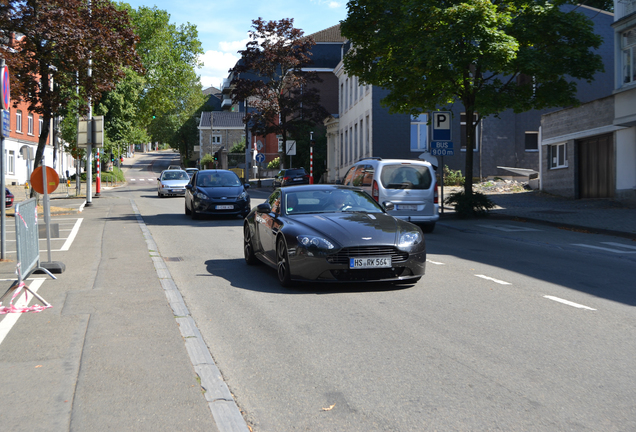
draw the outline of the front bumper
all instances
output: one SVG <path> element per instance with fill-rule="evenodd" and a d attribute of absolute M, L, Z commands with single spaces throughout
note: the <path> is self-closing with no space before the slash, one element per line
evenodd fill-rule
<path fill-rule="evenodd" d="M 220 215 L 239 215 L 246 216 L 251 210 L 250 200 L 244 201 L 236 201 L 232 202 L 222 201 L 195 200 L 193 203 L 194 210 L 198 213 L 211 215 L 215 214 Z"/>
<path fill-rule="evenodd" d="M 351 269 L 342 259 L 338 260 L 329 259 L 328 256 L 309 256 L 298 248 L 297 252 L 289 256 L 292 279 L 299 280 L 321 282 L 392 282 L 407 281 L 411 279 L 418 279 L 425 274 L 426 260 L 426 252 L 424 251 L 414 253 L 398 252 L 402 257 L 394 258 L 392 268 L 370 269 Z"/>

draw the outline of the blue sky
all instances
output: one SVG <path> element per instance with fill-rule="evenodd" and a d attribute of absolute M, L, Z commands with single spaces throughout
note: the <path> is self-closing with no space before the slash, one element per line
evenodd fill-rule
<path fill-rule="evenodd" d="M 188 0 L 184 1 L 164 0 L 134 0 L 126 2 L 136 9 L 140 6 L 152 7 L 156 5 L 158 9 L 166 10 L 171 15 L 171 22 L 178 25 L 188 23 L 196 25 L 205 55 L 201 58 L 205 65 L 198 71 L 204 88 L 211 86 L 220 88 L 223 79 L 227 77 L 228 71 L 239 60 L 238 51 L 244 49 L 247 42 L 247 33 L 251 28 L 252 20 L 260 17 L 267 21 L 293 17 L 295 27 L 301 29 L 308 35 L 335 25 L 346 18 L 346 0 L 229 0 Z"/>

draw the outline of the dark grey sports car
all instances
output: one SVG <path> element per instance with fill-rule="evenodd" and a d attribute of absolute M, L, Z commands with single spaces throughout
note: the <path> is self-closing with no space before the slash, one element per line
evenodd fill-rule
<path fill-rule="evenodd" d="M 244 224 L 244 254 L 246 262 L 251 265 L 261 261 L 277 269 L 278 278 L 282 286 L 289 286 L 295 281 L 338 282 L 363 282 L 378 281 L 415 283 L 424 275 L 426 258 L 425 243 L 421 229 L 416 225 L 392 217 L 362 189 L 331 185 L 304 185 L 291 188 L 279 188 L 272 193 L 266 202 L 253 209 L 246 218 Z"/>

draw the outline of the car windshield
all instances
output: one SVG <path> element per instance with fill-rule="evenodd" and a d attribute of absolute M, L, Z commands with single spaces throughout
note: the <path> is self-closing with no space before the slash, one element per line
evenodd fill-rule
<path fill-rule="evenodd" d="M 189 176 L 183 171 L 176 171 L 172 172 L 164 172 L 163 175 L 162 179 L 165 180 L 189 180 Z"/>
<path fill-rule="evenodd" d="M 313 190 L 289 192 L 285 194 L 285 211 L 287 215 L 325 213 L 346 212 L 383 213 L 382 209 L 366 192 L 350 189 L 330 189 L 326 190 Z"/>
<path fill-rule="evenodd" d="M 393 165 L 385 165 L 382 170 L 381 177 L 381 182 L 384 188 L 391 189 L 429 189 L 432 182 L 432 177 L 429 169 L 426 165 L 404 164 L 395 164 Z"/>
<path fill-rule="evenodd" d="M 230 187 L 241 186 L 241 182 L 237 175 L 232 172 L 200 172 L 196 180 L 196 185 L 200 187 Z"/>

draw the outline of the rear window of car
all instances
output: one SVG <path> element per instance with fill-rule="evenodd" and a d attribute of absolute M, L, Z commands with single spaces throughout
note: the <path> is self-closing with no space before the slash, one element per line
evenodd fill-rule
<path fill-rule="evenodd" d="M 291 170 L 287 170 L 285 173 L 286 176 L 290 176 L 305 175 L 306 173 L 304 169 L 289 169 Z"/>
<path fill-rule="evenodd" d="M 421 190 L 430 189 L 432 182 L 432 178 L 429 167 L 423 165 L 407 164 L 394 164 L 390 165 L 385 165 L 382 169 L 380 179 L 384 188 L 389 189 L 417 189 Z"/>

